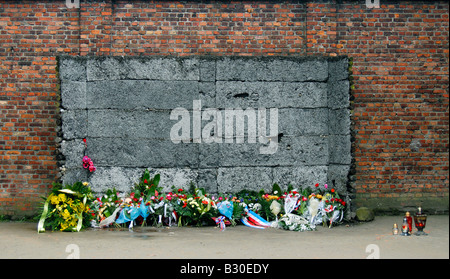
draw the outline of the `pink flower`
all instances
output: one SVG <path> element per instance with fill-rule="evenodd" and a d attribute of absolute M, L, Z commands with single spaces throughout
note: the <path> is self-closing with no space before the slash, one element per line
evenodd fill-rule
<path fill-rule="evenodd" d="M 84 164 L 88 164 L 91 160 L 88 156 L 84 156 L 83 158 L 83 162 Z"/>
<path fill-rule="evenodd" d="M 328 187 L 328 185 L 326 184 L 324 184 L 324 188 L 327 189 Z"/>
<path fill-rule="evenodd" d="M 83 166 L 85 169 L 89 169 L 90 172 L 92 172 L 96 170 L 96 166 L 95 168 L 93 161 L 87 156 L 84 156 L 83 159 Z"/>

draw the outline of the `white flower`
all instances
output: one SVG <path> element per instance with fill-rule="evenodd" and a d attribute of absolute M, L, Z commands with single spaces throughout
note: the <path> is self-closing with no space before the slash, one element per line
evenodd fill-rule
<path fill-rule="evenodd" d="M 253 209 L 254 211 L 258 211 L 262 209 L 262 205 L 258 203 L 256 203 L 255 205 L 254 203 Z"/>

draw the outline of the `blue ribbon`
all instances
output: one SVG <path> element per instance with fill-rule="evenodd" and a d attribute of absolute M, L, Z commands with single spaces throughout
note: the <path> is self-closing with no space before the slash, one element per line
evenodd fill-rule
<path fill-rule="evenodd" d="M 142 200 L 139 208 L 140 214 L 144 219 L 144 220 L 148 217 L 150 213 L 149 210 L 149 206 L 146 206 L 144 202 L 144 200 Z"/>

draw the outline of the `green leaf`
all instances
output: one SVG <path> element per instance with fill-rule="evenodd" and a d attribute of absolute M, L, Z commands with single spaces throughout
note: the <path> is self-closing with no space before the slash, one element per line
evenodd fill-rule
<path fill-rule="evenodd" d="M 273 183 L 273 189 L 272 187 L 273 194 L 278 196 L 280 197 L 283 193 L 280 187 L 276 182 L 274 185 Z"/>
<path fill-rule="evenodd" d="M 159 184 L 160 178 L 160 174 L 156 174 L 153 179 L 153 183 L 155 186 L 156 188 Z"/>
<path fill-rule="evenodd" d="M 148 169 L 147 168 L 144 172 L 142 179 L 143 177 L 142 181 L 143 179 L 143 181 L 147 179 L 147 180 L 150 179 L 150 174 Z"/>

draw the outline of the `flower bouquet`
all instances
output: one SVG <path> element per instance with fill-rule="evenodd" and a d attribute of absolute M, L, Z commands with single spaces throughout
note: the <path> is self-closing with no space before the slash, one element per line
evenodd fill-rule
<path fill-rule="evenodd" d="M 301 204 L 306 204 L 306 199 L 305 201 L 297 190 L 293 190 L 285 194 L 284 199 L 284 209 L 285 213 L 276 224 L 278 227 L 286 230 L 297 231 L 310 231 L 316 228 L 304 217 L 293 213 L 298 209 Z"/>
<path fill-rule="evenodd" d="M 116 224 L 115 221 L 123 203 L 123 199 L 120 198 L 116 189 L 114 188 L 112 189 L 108 189 L 106 193 L 100 197 L 96 198 L 92 203 L 91 207 L 91 213 L 94 218 L 92 226 L 95 227 L 105 227 L 111 224 Z"/>
<path fill-rule="evenodd" d="M 215 202 L 210 198 L 208 196 L 204 191 L 204 189 L 196 189 L 194 195 L 190 197 L 186 200 L 187 205 L 186 207 L 190 211 L 186 214 L 191 220 L 195 224 L 202 227 L 203 223 L 206 223 L 210 222 L 211 218 L 217 215 L 216 206 Z"/>
<path fill-rule="evenodd" d="M 149 221 L 155 225 L 162 226 L 162 217 L 165 202 L 162 194 L 162 187 L 158 187 L 161 175 L 157 174 L 152 178 L 148 169 L 146 169 L 140 180 L 133 188 L 127 197 L 121 205 L 122 209 L 116 223 L 122 224 L 130 222 L 129 227 L 131 229 L 136 221 L 143 226 Z"/>
<path fill-rule="evenodd" d="M 55 183 L 54 184 L 51 192 L 45 200 L 43 204 L 43 209 L 41 217 L 38 224 L 37 232 L 44 232 L 46 227 L 50 227 L 52 231 L 56 230 L 65 231 L 80 231 L 82 228 L 89 227 L 93 217 L 89 206 L 93 200 L 93 195 L 91 190 L 88 186 L 88 182 L 77 182 L 72 185 L 67 185 L 63 188 L 61 184 Z"/>
<path fill-rule="evenodd" d="M 338 193 L 333 189 L 331 189 L 330 192 L 325 193 L 322 198 L 322 200 L 324 203 L 323 209 L 324 213 L 323 216 L 325 217 L 324 220 L 324 224 L 325 226 L 325 222 L 329 222 L 329 227 L 330 227 L 335 223 L 338 221 L 341 222 L 344 214 L 343 209 L 345 208 L 346 202 L 340 198 Z"/>
<path fill-rule="evenodd" d="M 303 198 L 308 203 L 304 203 L 298 210 L 298 213 L 302 216 L 309 220 L 310 224 L 313 226 L 317 225 L 321 223 L 326 227 L 328 222 L 330 227 L 337 222 L 343 221 L 342 220 L 344 213 L 343 209 L 345 208 L 346 202 L 342 200 L 337 192 L 334 188 L 329 189 L 327 184 L 324 184 L 322 191 L 319 187 L 319 184 L 315 184 L 315 191 L 306 194 Z"/>

